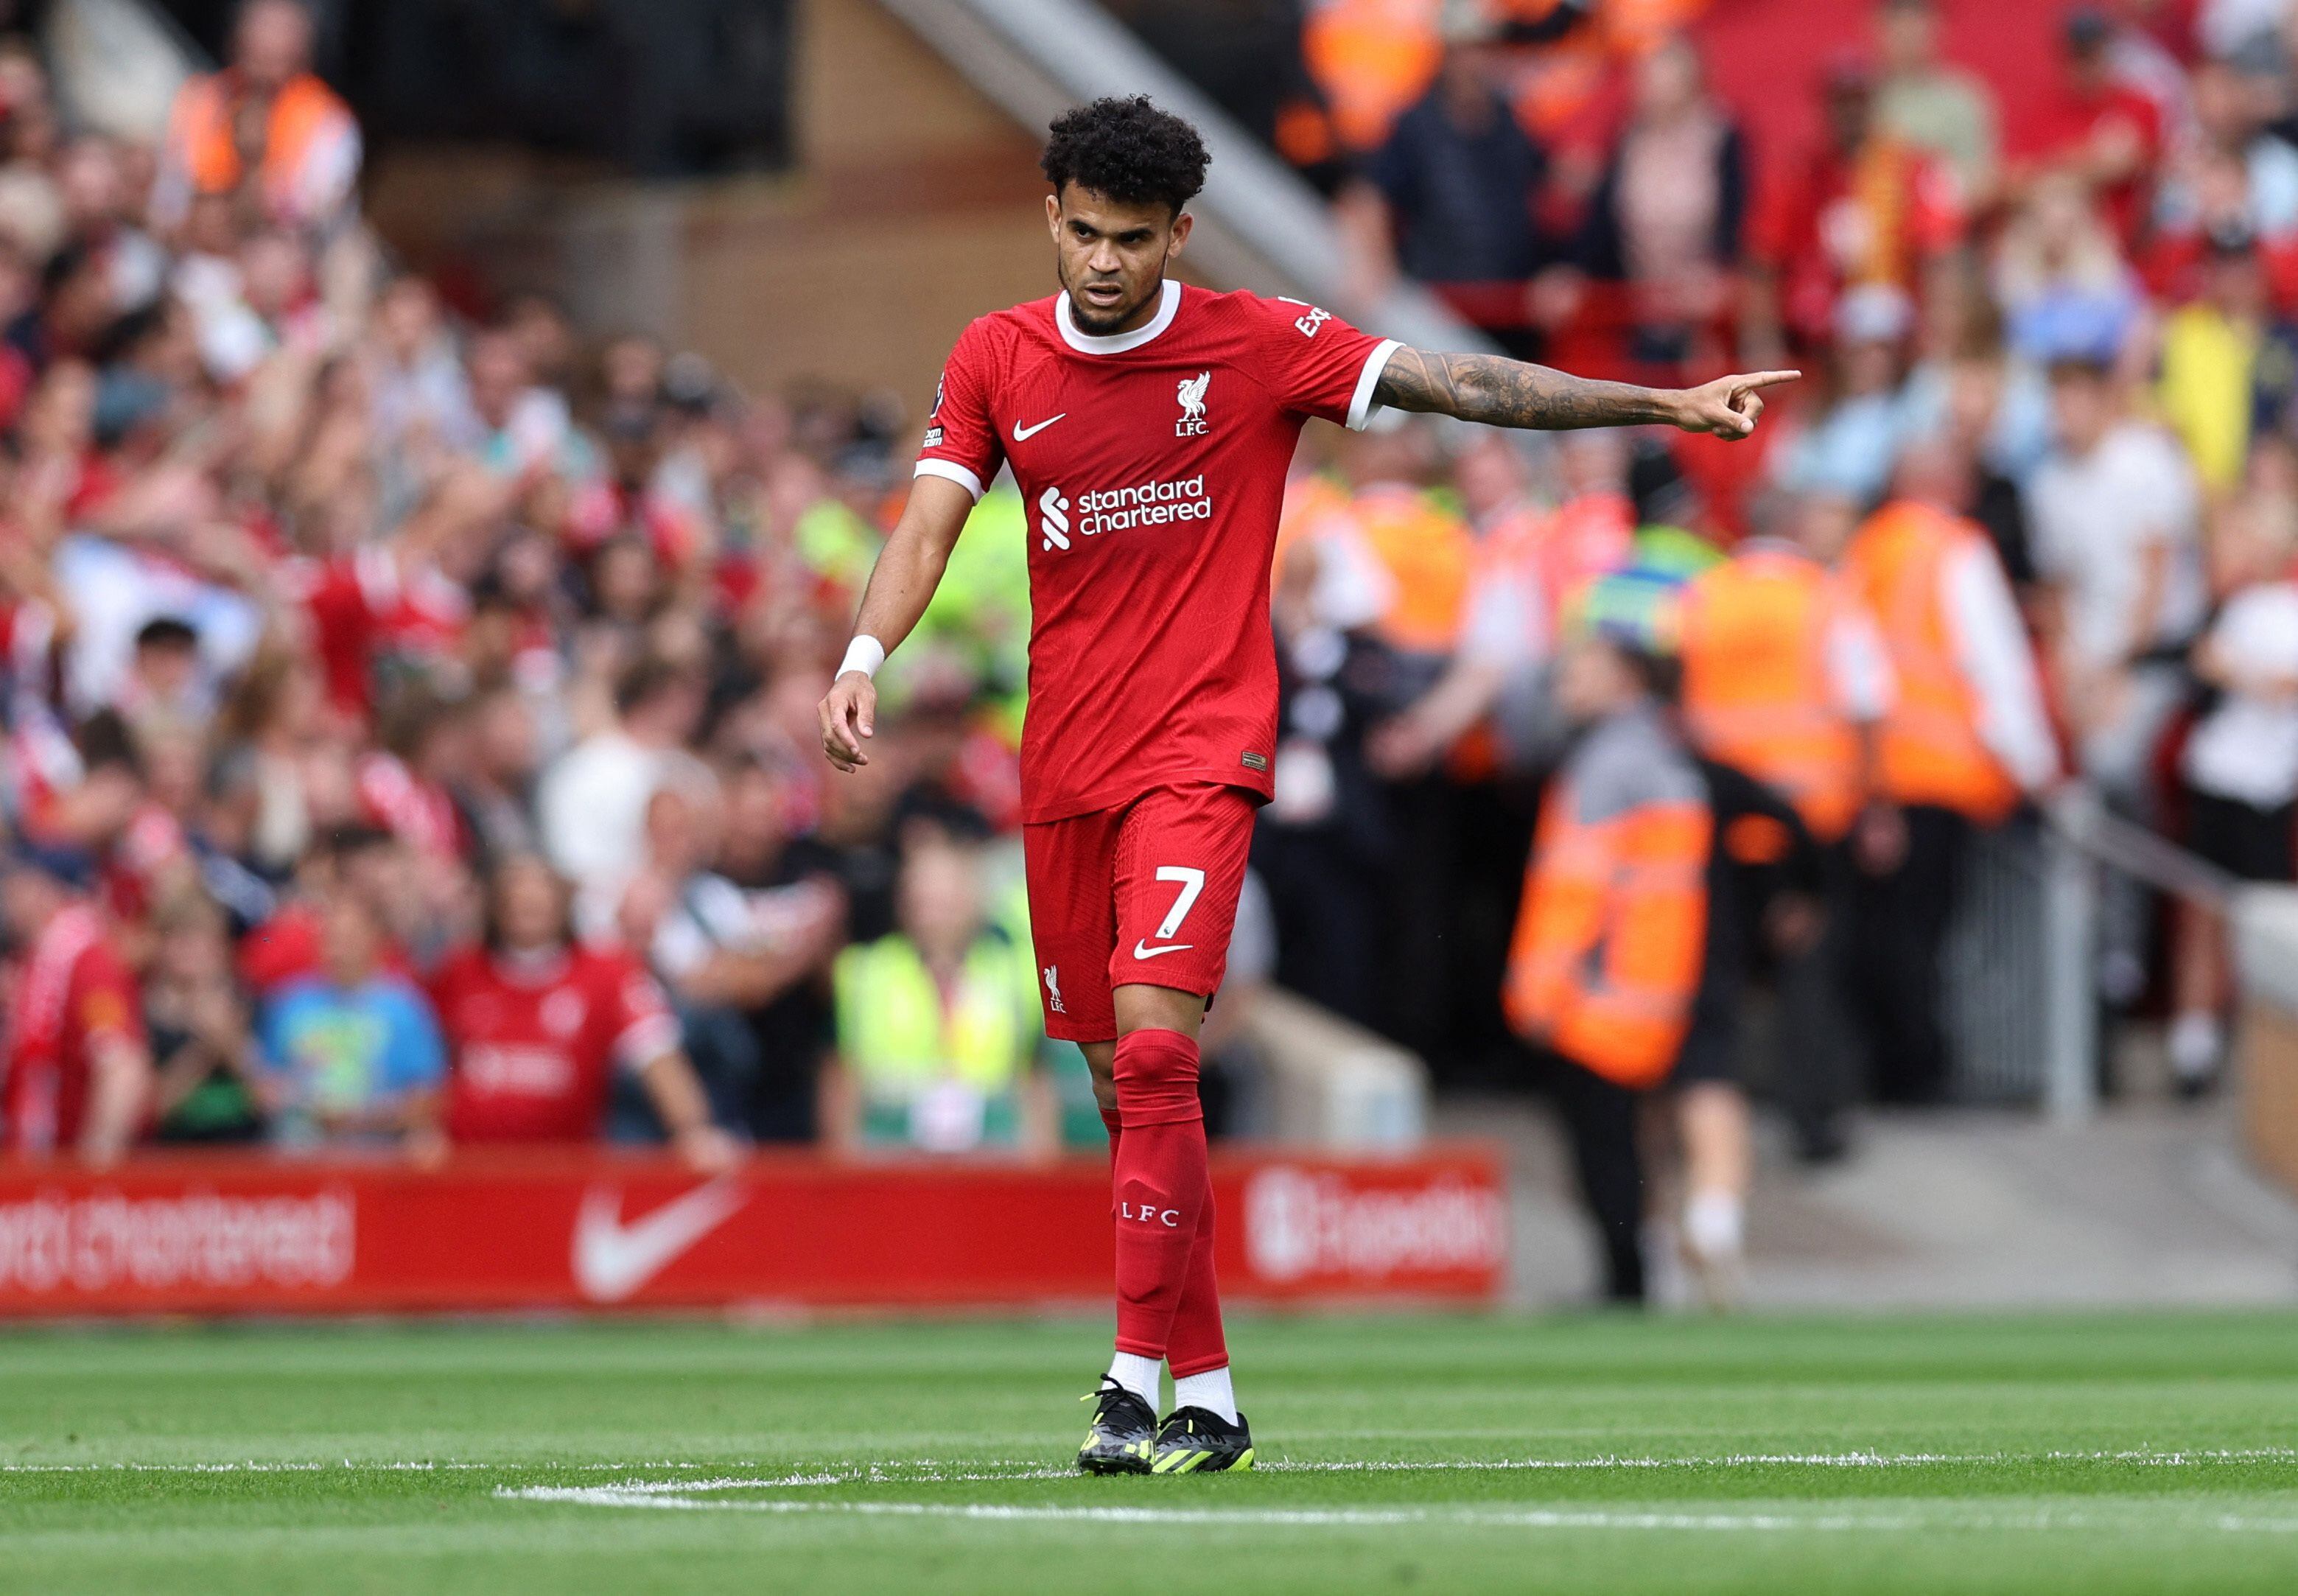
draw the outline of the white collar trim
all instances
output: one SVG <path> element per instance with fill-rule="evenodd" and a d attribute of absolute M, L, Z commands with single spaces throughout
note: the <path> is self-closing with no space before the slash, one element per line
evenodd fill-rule
<path fill-rule="evenodd" d="M 1073 322 L 1071 300 L 1066 288 L 1057 298 L 1054 318 L 1059 333 L 1068 346 L 1082 354 L 1099 355 L 1120 353 L 1142 346 L 1161 335 L 1174 321 L 1182 298 L 1182 285 L 1170 277 L 1163 282 L 1160 307 L 1149 322 L 1131 331 L 1111 335 L 1092 335 L 1080 330 Z"/>

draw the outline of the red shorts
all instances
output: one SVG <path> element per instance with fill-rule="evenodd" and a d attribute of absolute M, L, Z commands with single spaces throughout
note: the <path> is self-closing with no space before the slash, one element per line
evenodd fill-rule
<path fill-rule="evenodd" d="M 1118 985 L 1156 985 L 1211 997 L 1222 980 L 1260 798 L 1246 790 L 1209 782 L 1154 789 L 1123 806 L 1023 826 L 1029 911 L 1048 1036 L 1080 1043 L 1111 1041 L 1117 1036 L 1112 993 Z"/>

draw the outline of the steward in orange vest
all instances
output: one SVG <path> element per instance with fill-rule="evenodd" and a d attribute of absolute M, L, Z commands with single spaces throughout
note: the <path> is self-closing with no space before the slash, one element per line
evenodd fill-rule
<path fill-rule="evenodd" d="M 1509 964 L 1505 1005 L 1513 1025 L 1567 1059 L 1621 1087 L 1642 1089 L 1666 1079 L 1688 1031 L 1703 969 L 1707 916 L 1706 872 L 1713 827 L 1700 774 L 1653 704 L 1646 703 L 1611 715 L 1588 731 L 1554 780 L 1544 799 Z"/>
<path fill-rule="evenodd" d="M 2039 790 L 2055 778 L 2058 757 L 2039 699 L 2030 648 L 1993 548 L 1980 528 L 1929 502 L 1909 496 L 1887 504 L 1860 527 L 1846 553 L 1845 573 L 1878 622 L 1895 679 L 1895 699 L 1879 731 L 1875 784 L 1896 810 L 1896 834 L 1863 825 L 1857 850 L 1852 992 L 1868 1038 L 1874 1095 L 1882 1101 L 1916 1104 L 1939 1101 L 1948 1090 L 1950 1067 L 1941 994 L 1940 955 L 1955 915 L 1962 865 L 1977 828 L 1992 828 L 2009 819 L 2023 791 Z"/>
<path fill-rule="evenodd" d="M 1928 503 L 1902 499 L 1885 505 L 1863 525 L 1847 553 L 1847 575 L 1881 628 L 1897 682 L 1895 699 L 1880 729 L 1876 777 L 1881 791 L 1897 805 L 1941 806 L 1982 826 L 1998 823 L 2013 812 L 2021 788 L 1981 734 L 1986 708 L 1963 663 L 1955 623 L 1943 595 L 1947 563 L 1958 558 L 1995 558 L 1983 530 Z"/>
<path fill-rule="evenodd" d="M 1819 853 L 1793 807 L 1748 776 L 1695 759 L 1666 715 L 1680 575 L 1641 567 L 1601 577 L 1576 605 L 1555 683 L 1559 711 L 1583 729 L 1546 794 L 1502 995 L 1506 1013 L 1518 1032 L 1569 1066 L 1554 1073 L 1558 1102 L 1572 1133 L 1582 1185 L 1602 1236 L 1612 1298 L 1641 1299 L 1644 1188 L 1636 1128 L 1642 1096 L 1666 1082 L 1685 1150 L 1685 1243 L 1709 1284 L 1736 1269 L 1748 1156 L 1746 1102 L 1735 1079 L 1745 922 L 1754 919 L 1718 836 L 1757 823 L 1784 839 L 1780 856 L 1789 878 L 1806 892 L 1817 886 Z"/>
<path fill-rule="evenodd" d="M 1785 542 L 1759 537 L 1745 542 L 1731 559 L 1695 577 L 1685 591 L 1681 615 L 1682 707 L 1688 733 L 1701 754 L 1762 781 L 1792 804 L 1814 836 L 1830 844 L 1844 837 L 1869 796 L 1869 743 L 1876 716 L 1886 709 L 1881 647 L 1849 591 L 1820 563 Z M 1845 682 L 1847 671 L 1864 672 L 1864 682 Z"/>
<path fill-rule="evenodd" d="M 276 226 L 325 229 L 344 218 L 362 160 L 357 120 L 343 102 L 310 69 L 313 21 L 302 0 L 247 0 L 236 21 L 230 65 L 219 72 L 190 79 L 178 90 L 162 145 L 153 206 L 163 226 L 178 224 L 198 197 L 245 196 Z"/>

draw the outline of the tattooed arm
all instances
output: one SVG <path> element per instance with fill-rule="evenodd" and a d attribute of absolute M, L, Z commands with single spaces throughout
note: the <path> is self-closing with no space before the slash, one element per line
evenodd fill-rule
<path fill-rule="evenodd" d="M 1405 410 L 1437 413 L 1499 426 L 1557 430 L 1616 426 L 1666 425 L 1737 440 L 1752 433 L 1765 406 L 1759 390 L 1799 377 L 1797 371 L 1772 371 L 1726 376 L 1692 389 L 1669 390 L 1580 378 L 1549 368 L 1487 354 L 1430 352 L 1402 346 L 1391 354 L 1375 391 L 1376 402 Z"/>

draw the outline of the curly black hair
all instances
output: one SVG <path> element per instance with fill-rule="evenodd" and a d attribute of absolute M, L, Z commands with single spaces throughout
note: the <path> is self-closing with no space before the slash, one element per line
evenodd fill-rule
<path fill-rule="evenodd" d="M 1202 190 L 1210 156 L 1195 127 L 1156 106 L 1146 95 L 1106 97 L 1073 108 L 1053 121 L 1040 166 L 1057 194 L 1069 183 L 1121 203 L 1162 203 L 1176 215 Z"/>

